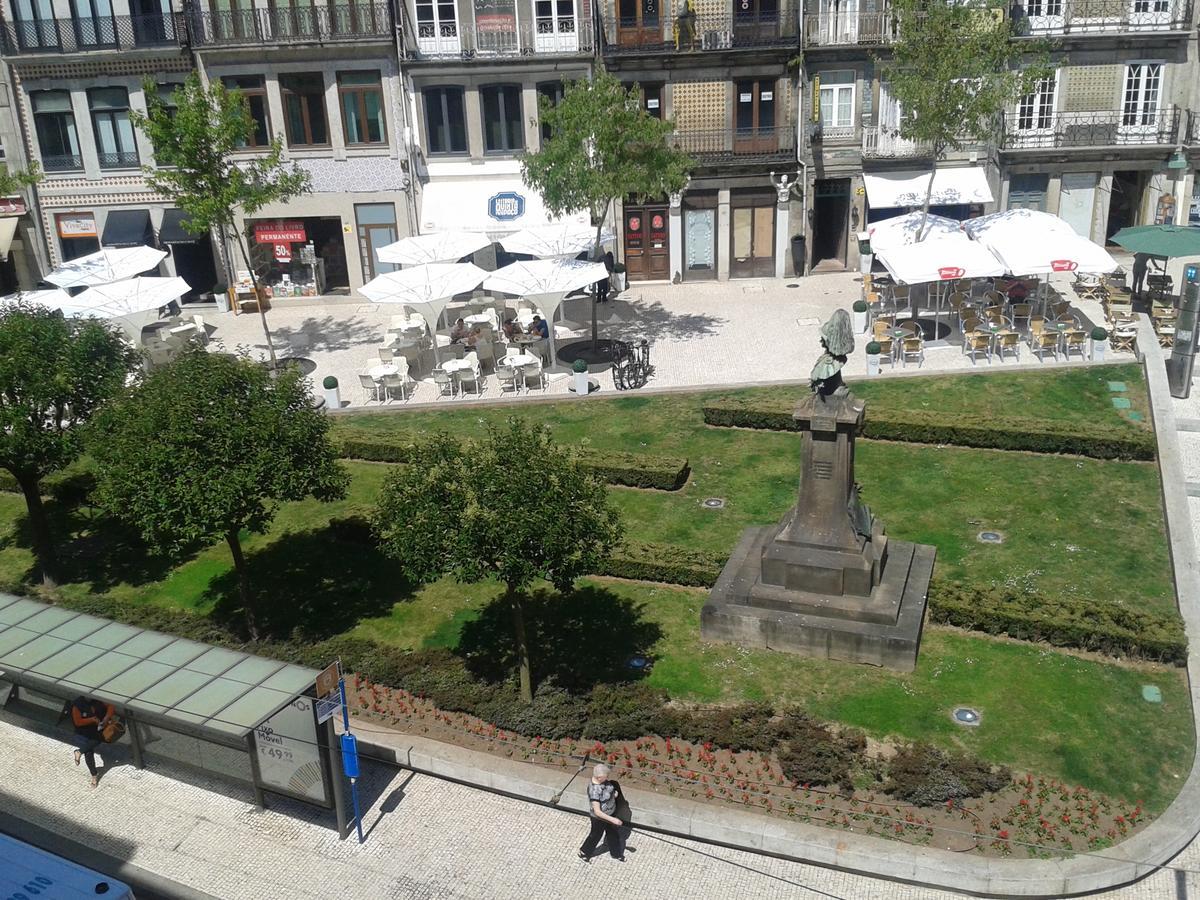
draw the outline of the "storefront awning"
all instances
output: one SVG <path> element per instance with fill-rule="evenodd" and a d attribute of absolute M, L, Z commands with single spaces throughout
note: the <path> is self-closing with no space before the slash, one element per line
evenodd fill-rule
<path fill-rule="evenodd" d="M 17 227 L 18 221 L 18 216 L 8 216 L 0 218 L 0 260 L 7 260 Z"/>
<path fill-rule="evenodd" d="M 159 245 L 182 244 L 191 244 L 204 236 L 191 233 L 184 227 L 183 222 L 188 219 L 188 215 L 183 210 L 172 208 L 166 210 L 159 231 Z"/>
<path fill-rule="evenodd" d="M 900 207 L 918 207 L 924 204 L 930 176 L 928 172 L 901 171 L 883 174 L 863 174 L 868 202 L 873 209 Z M 992 202 L 994 198 L 988 185 L 985 171 L 980 167 L 957 167 L 937 170 L 934 176 L 933 189 L 930 199 L 931 205 L 981 204 Z"/>
<path fill-rule="evenodd" d="M 101 245 L 105 247 L 132 247 L 140 245 L 153 246 L 153 231 L 151 226 L 149 210 L 115 210 L 108 213 L 101 237 Z"/>
<path fill-rule="evenodd" d="M 425 233 L 453 230 L 482 231 L 494 237 L 510 233 L 526 227 L 561 221 L 577 221 L 585 225 L 589 223 L 588 213 L 577 213 L 558 220 L 550 215 L 537 192 L 523 184 L 519 178 L 505 179 L 501 178 L 470 181 L 434 181 L 425 185 L 422 192 L 420 232 Z"/>

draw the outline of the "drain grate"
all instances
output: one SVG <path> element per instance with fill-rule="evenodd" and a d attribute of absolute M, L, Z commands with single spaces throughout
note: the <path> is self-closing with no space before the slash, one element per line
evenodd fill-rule
<path fill-rule="evenodd" d="M 977 541 L 984 543 L 1003 543 L 1004 537 L 1000 531 L 981 531 L 977 536 Z"/>
<path fill-rule="evenodd" d="M 725 507 L 726 501 L 722 498 L 711 497 L 703 500 L 702 504 L 705 508 L 712 509 L 721 509 Z"/>
<path fill-rule="evenodd" d="M 953 720 L 958 724 L 966 726 L 979 726 L 982 715 L 976 710 L 968 707 L 959 707 L 954 709 L 951 715 Z"/>

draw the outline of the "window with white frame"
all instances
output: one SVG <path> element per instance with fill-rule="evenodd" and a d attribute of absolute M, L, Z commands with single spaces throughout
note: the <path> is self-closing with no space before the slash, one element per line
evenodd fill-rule
<path fill-rule="evenodd" d="M 1038 81 L 1031 93 L 1021 98 L 1018 104 L 1016 120 L 1017 131 L 1025 131 L 1046 130 L 1052 128 L 1057 78 L 1057 71 L 1052 77 Z"/>
<path fill-rule="evenodd" d="M 1122 126 L 1130 128 L 1142 128 L 1156 126 L 1160 103 L 1162 71 L 1162 62 L 1137 62 L 1129 63 L 1126 67 L 1122 100 Z"/>
<path fill-rule="evenodd" d="M 851 71 L 820 72 L 819 102 L 820 106 L 820 119 L 823 131 L 827 133 L 832 130 L 851 131 L 854 127 L 855 72 Z"/>

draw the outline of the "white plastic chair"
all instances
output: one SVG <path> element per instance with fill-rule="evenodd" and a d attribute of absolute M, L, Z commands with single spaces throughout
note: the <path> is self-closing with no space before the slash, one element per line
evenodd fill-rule
<path fill-rule="evenodd" d="M 380 348 L 378 351 L 378 358 L 385 363 L 392 363 L 394 359 L 394 354 L 393 350 L 385 348 Z"/>
<path fill-rule="evenodd" d="M 368 374 L 359 374 L 360 386 L 364 393 L 364 403 L 373 401 L 380 401 L 380 385 Z"/>
<path fill-rule="evenodd" d="M 459 390 L 460 396 L 465 392 L 465 384 L 469 382 L 472 386 L 472 392 L 478 395 L 482 393 L 483 383 L 477 361 L 473 366 L 457 369 L 454 374 L 455 378 Z"/>
<path fill-rule="evenodd" d="M 525 385 L 528 388 L 531 381 L 533 382 L 544 391 L 547 385 L 544 369 L 539 361 L 533 364 L 523 367 L 523 373 Z"/>
<path fill-rule="evenodd" d="M 382 380 L 382 389 L 385 395 L 388 400 L 392 399 L 393 391 L 399 390 L 400 400 L 407 400 L 406 387 L 408 383 L 408 379 L 406 373 L 398 373 L 394 375 L 385 375 Z"/>
<path fill-rule="evenodd" d="M 498 360 L 496 366 L 496 372 L 501 394 L 507 389 L 511 389 L 515 393 L 520 393 L 518 378 L 518 369 L 502 360 Z"/>
<path fill-rule="evenodd" d="M 434 369 L 432 375 L 432 379 L 439 391 L 438 398 L 446 396 L 453 398 L 456 394 L 456 381 L 449 373 L 439 367 Z"/>

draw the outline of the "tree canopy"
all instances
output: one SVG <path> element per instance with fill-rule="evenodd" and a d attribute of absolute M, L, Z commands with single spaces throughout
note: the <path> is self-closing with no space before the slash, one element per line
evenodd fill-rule
<path fill-rule="evenodd" d="M 44 583 L 53 586 L 57 577 L 57 555 L 41 500 L 40 480 L 70 463 L 82 452 L 81 431 L 103 404 L 119 394 L 140 360 L 137 353 L 125 343 L 118 330 L 97 319 L 66 319 L 59 313 L 42 306 L 19 301 L 0 305 L 0 466 L 8 470 L 18 482 L 26 499 L 35 552 Z"/>
<path fill-rule="evenodd" d="M 520 595 L 538 580 L 548 580 L 561 590 L 569 590 L 578 576 L 593 571 L 619 541 L 619 522 L 603 483 L 577 465 L 568 449 L 554 444 L 547 429 L 533 426 L 517 418 L 500 427 L 489 426 L 482 439 L 465 443 L 441 433 L 416 446 L 409 462 L 392 472 L 384 483 L 373 522 L 384 552 L 397 560 L 406 576 L 419 583 L 449 575 L 468 584 L 494 577 L 506 586 L 506 601 L 511 605 L 518 651 L 522 697 L 532 699 L 533 682 Z"/>
<path fill-rule="evenodd" d="M 282 503 L 312 496 L 325 502 L 345 496 L 348 478 L 328 437 L 328 419 L 313 407 L 304 381 L 295 371 L 284 371 L 274 380 L 264 368 L 250 360 L 193 349 L 148 376 L 127 398 L 111 405 L 96 419 L 91 451 L 100 466 L 97 501 L 112 514 L 135 525 L 149 544 L 166 552 L 220 538 L 228 543 L 237 573 L 240 597 L 251 635 L 258 636 L 240 532 L 265 532 Z"/>
<path fill-rule="evenodd" d="M 0 166 L 0 196 L 12 196 L 20 193 L 22 189 L 35 186 L 42 180 L 43 174 L 38 164 L 34 161 L 26 170 L 10 170 Z"/>

